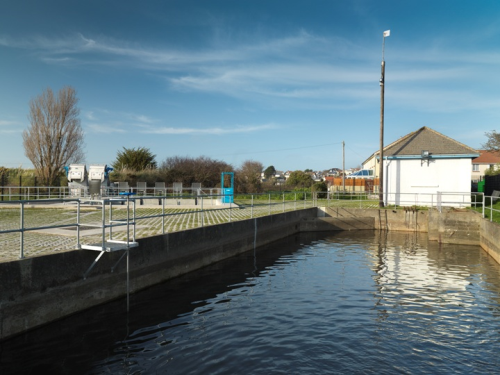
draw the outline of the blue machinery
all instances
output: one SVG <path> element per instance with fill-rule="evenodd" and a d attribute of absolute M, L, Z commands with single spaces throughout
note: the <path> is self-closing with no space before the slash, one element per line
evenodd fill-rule
<path fill-rule="evenodd" d="M 222 172 L 221 175 L 221 196 L 222 194 L 221 202 L 224 203 L 234 203 L 234 172 Z M 229 176 L 229 179 L 225 179 L 226 175 Z M 227 187 L 228 184 L 225 182 L 229 182 L 229 186 Z"/>

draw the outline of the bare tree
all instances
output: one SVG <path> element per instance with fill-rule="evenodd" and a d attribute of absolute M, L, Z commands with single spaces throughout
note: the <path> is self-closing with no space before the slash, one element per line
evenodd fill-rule
<path fill-rule="evenodd" d="M 30 100 L 30 111 L 28 116 L 31 126 L 23 132 L 23 143 L 25 150 L 25 154 L 33 164 L 39 176 L 47 186 L 53 185 L 65 165 L 82 161 L 84 156 L 83 151 L 83 142 L 84 134 L 80 124 L 78 102 L 75 90 L 68 85 L 59 90 L 57 98 L 49 87 L 40 95 Z"/>
<path fill-rule="evenodd" d="M 240 193 L 260 193 L 262 190 L 261 178 L 261 174 L 263 170 L 263 165 L 259 162 L 251 160 L 246 160 L 248 161 L 243 162 L 240 168 L 236 171 L 235 182 L 236 191 Z"/>
<path fill-rule="evenodd" d="M 486 132 L 485 134 L 488 138 L 487 142 L 483 145 L 482 146 L 482 147 L 491 152 L 499 152 L 500 150 L 500 133 L 499 133 L 494 130 L 490 132 Z"/>

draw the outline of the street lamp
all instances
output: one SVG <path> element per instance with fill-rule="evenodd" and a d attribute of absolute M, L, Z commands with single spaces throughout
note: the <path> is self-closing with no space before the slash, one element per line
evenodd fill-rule
<path fill-rule="evenodd" d="M 379 207 L 384 207 L 383 186 L 384 171 L 383 158 L 384 136 L 384 94 L 385 72 L 385 62 L 384 58 L 385 46 L 385 38 L 390 36 L 390 29 L 383 32 L 382 58 L 381 67 L 381 76 L 380 80 L 381 96 L 380 121 L 380 140 L 379 175 Z"/>

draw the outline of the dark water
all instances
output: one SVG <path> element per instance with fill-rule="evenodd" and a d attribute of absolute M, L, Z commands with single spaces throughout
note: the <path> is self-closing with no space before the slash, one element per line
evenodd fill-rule
<path fill-rule="evenodd" d="M 47 374 L 379 374 L 500 374 L 500 267 L 478 247 L 440 245 L 416 234 L 359 232 L 354 234 L 301 234 L 131 296 L 131 311 L 127 314 L 122 300 L 71 317 L 0 344 L 0 374 L 20 373 Z"/>

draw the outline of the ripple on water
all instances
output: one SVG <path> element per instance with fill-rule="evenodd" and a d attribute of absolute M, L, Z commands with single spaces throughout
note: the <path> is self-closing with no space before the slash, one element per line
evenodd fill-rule
<path fill-rule="evenodd" d="M 388 373 L 407 374 L 496 373 L 500 364 L 500 267 L 482 254 L 479 248 L 468 246 L 450 246 L 431 243 L 421 236 L 391 233 L 388 237 L 371 234 L 346 234 L 324 238 L 301 237 L 287 254 L 283 249 L 278 257 L 270 250 L 244 255 L 227 266 L 218 265 L 214 272 L 208 267 L 199 281 L 172 281 L 148 296 L 134 308 L 142 313 L 133 320 L 134 329 L 119 339 L 107 344 L 106 354 L 85 364 L 92 374 L 108 373 L 237 374 Z M 32 353 L 43 352 L 42 344 L 24 344 Z M 56 352 L 57 343 L 50 342 L 51 351 Z M 140 299 L 140 295 L 133 295 L 132 301 Z"/>
<path fill-rule="evenodd" d="M 182 373 L 412 373 L 460 373 L 492 371 L 498 363 L 499 292 L 498 265 L 471 266 L 458 260 L 462 251 L 481 251 L 477 249 L 449 248 L 431 251 L 415 246 L 412 252 L 390 244 L 374 253 L 370 242 L 344 244 L 321 239 L 310 245 L 305 245 L 294 254 L 283 256 L 271 266 L 267 266 L 249 281 L 232 284 L 228 291 L 204 301 L 204 305 L 170 322 L 170 326 L 139 331 L 118 346 L 104 367 L 124 366 L 131 370 Z M 127 349 L 127 360 L 120 364 L 115 357 L 124 356 L 124 344 Z M 490 282 L 481 281 L 485 277 L 477 275 L 477 271 L 487 272 Z M 451 253 L 456 261 L 443 263 L 440 257 L 451 258 Z M 462 254 L 466 259 L 472 255 Z"/>

